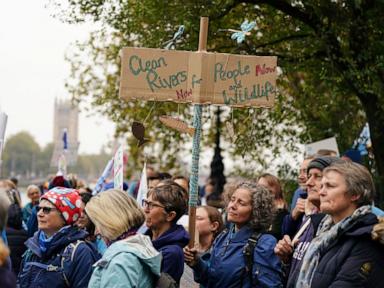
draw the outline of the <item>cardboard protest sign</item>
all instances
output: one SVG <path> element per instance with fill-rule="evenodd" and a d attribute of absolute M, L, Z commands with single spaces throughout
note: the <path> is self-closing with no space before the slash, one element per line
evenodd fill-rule
<path fill-rule="evenodd" d="M 140 48 L 129 48 L 122 49 L 122 62 L 120 88 L 120 97 L 127 100 L 134 99 L 157 101 L 168 101 L 199 104 L 208 104 L 225 105 L 237 107 L 269 107 L 273 105 L 276 92 L 277 62 L 277 57 L 266 57 L 217 53 L 178 51 L 172 51 L 160 49 Z"/>
<path fill-rule="evenodd" d="M 339 151 L 336 139 L 335 137 L 331 137 L 331 138 L 324 139 L 316 142 L 310 143 L 305 145 L 305 151 L 306 155 L 313 155 L 317 153 L 318 151 L 323 149 L 327 150 L 331 150 L 336 152 L 336 156 L 339 156 Z"/>
<path fill-rule="evenodd" d="M 120 145 L 116 152 L 114 156 L 113 162 L 114 172 L 114 188 L 117 189 L 123 190 L 123 183 L 124 171 L 123 166 L 124 168 L 123 151 L 123 145 Z"/>

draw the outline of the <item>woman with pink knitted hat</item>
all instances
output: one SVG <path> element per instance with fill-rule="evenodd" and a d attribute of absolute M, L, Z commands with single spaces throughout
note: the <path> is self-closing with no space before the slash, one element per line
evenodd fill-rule
<path fill-rule="evenodd" d="M 73 225 L 83 212 L 81 199 L 77 190 L 60 187 L 55 187 L 43 195 L 40 199 L 39 207 L 37 205 L 38 231 L 26 243 L 28 250 L 23 256 L 22 267 L 18 277 L 18 282 L 21 288 L 26 287 L 87 287 L 90 278 L 92 274 L 92 266 L 99 258 L 95 249 L 89 244 L 84 241 L 87 233 Z"/>

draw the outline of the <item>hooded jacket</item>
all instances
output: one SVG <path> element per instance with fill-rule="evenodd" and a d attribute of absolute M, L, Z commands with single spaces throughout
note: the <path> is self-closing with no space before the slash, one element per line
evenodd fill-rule
<path fill-rule="evenodd" d="M 40 231 L 36 232 L 34 236 L 26 241 L 26 245 L 28 249 L 23 256 L 21 269 L 18 278 L 18 282 L 21 288 L 48 287 L 55 287 L 57 288 L 70 286 L 71 287 L 87 287 L 90 278 L 92 274 L 92 265 L 98 260 L 98 256 L 97 252 L 93 250 L 91 246 L 84 242 L 77 242 L 84 239 L 88 234 L 84 230 L 80 230 L 72 226 L 66 226 L 53 235 L 49 246 L 44 253 L 39 244 L 39 235 Z M 73 253 L 70 253 L 74 250 L 65 248 L 72 243 L 79 243 Z M 64 252 L 68 252 L 69 255 L 64 255 Z M 69 283 L 66 282 L 65 277 Z"/>
<path fill-rule="evenodd" d="M 141 234 L 137 234 L 126 239 L 113 243 L 105 252 L 102 258 L 94 266 L 94 270 L 88 287 L 92 288 L 101 287 L 121 287 L 130 288 L 128 287 L 142 288 L 153 287 L 156 280 L 160 275 L 161 257 L 160 253 L 155 250 L 149 237 Z"/>
<path fill-rule="evenodd" d="M 243 250 L 253 232 L 250 226 L 245 226 L 235 233 L 232 225 L 229 231 L 224 232 L 217 237 L 212 247 L 211 253 L 207 253 L 198 259 L 197 264 L 193 267 L 195 280 L 199 283 L 208 288 L 219 287 L 233 288 L 268 287 L 282 287 L 281 276 L 281 266 L 280 261 L 274 253 L 274 248 L 276 244 L 276 240 L 271 234 L 262 234 L 259 239 L 253 253 L 252 278 L 253 284 L 251 284 L 249 275 L 245 270 L 246 265 Z"/>
<path fill-rule="evenodd" d="M 152 241 L 154 247 L 162 254 L 162 258 L 161 271 L 167 273 L 179 284 L 184 268 L 184 256 L 183 249 L 188 243 L 190 238 L 188 233 L 182 225 L 173 224 L 171 228 L 164 233 L 158 238 Z M 145 233 L 151 237 L 153 236 L 150 230 Z"/>
<path fill-rule="evenodd" d="M 376 216 L 370 213 L 361 217 L 360 221 L 348 228 L 346 232 L 342 235 L 325 251 L 320 259 L 312 281 L 311 287 L 317 288 L 324 287 L 382 287 L 384 282 L 384 246 L 377 241 L 372 240 L 371 235 L 373 227 L 378 221 Z"/>

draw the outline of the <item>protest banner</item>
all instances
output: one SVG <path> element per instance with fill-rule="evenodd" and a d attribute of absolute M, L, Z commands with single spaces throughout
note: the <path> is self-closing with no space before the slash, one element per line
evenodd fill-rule
<path fill-rule="evenodd" d="M 147 180 L 147 174 L 146 170 L 147 170 L 146 166 L 146 162 L 144 162 L 144 166 L 142 172 L 140 180 L 138 192 L 137 199 L 138 204 L 142 207 L 142 204 L 143 200 L 147 198 L 148 189 Z"/>
<path fill-rule="evenodd" d="M 269 107 L 273 105 L 276 92 L 276 74 L 277 57 L 267 57 L 201 52 L 173 51 L 158 49 L 126 47 L 122 51 L 122 69 L 120 87 L 120 97 L 127 100 L 137 99 L 155 101 L 168 101 L 199 104 L 209 104 L 226 105 L 236 107 Z"/>
<path fill-rule="evenodd" d="M 116 152 L 115 153 L 113 161 L 114 175 L 114 188 L 116 189 L 123 190 L 123 185 L 124 171 L 123 166 L 124 168 L 123 145 L 120 145 Z"/>
<path fill-rule="evenodd" d="M 104 190 L 104 187 L 106 183 L 107 178 L 110 176 L 113 169 L 112 170 L 113 166 L 114 160 L 113 158 L 109 160 L 106 166 L 103 171 L 102 175 L 99 178 L 92 192 L 92 194 L 93 196 L 98 194 L 99 193 Z"/>
<path fill-rule="evenodd" d="M 319 150 L 330 150 L 335 152 L 337 157 L 338 155 L 339 157 L 339 151 L 336 139 L 335 137 L 330 137 L 332 138 L 329 138 L 318 141 L 311 143 L 305 145 L 305 154 L 308 155 L 312 155 L 316 154 Z"/>

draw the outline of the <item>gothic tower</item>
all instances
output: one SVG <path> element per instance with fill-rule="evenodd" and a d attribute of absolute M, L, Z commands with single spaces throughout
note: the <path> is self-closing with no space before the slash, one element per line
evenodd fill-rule
<path fill-rule="evenodd" d="M 55 99 L 54 110 L 54 121 L 53 134 L 54 150 L 51 162 L 51 166 L 58 166 L 58 160 L 61 154 L 65 153 L 66 162 L 68 166 L 72 166 L 76 164 L 77 157 L 79 144 L 78 137 L 78 116 L 79 112 L 77 107 L 73 105 L 70 100 L 61 100 Z M 63 139 L 64 131 L 66 131 L 67 145 L 67 149 L 64 149 L 64 141 Z"/>

